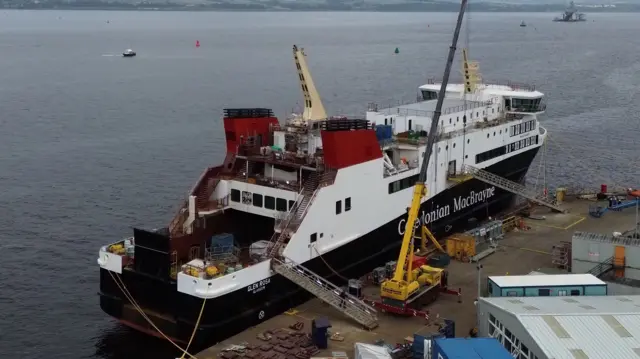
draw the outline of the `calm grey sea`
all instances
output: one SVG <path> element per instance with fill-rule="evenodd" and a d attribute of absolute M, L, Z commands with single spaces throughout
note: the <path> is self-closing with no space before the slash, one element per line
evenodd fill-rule
<path fill-rule="evenodd" d="M 313 76 L 329 111 L 334 114 L 362 114 L 368 102 L 388 103 L 393 100 L 415 98 L 417 87 L 433 76 L 441 77 L 456 14 L 397 13 L 228 13 L 45 11 L 0 11 L 0 352 L 8 358 L 170 358 L 175 355 L 165 343 L 128 330 L 103 314 L 98 305 L 98 247 L 131 233 L 131 226 L 157 227 L 167 223 L 178 204 L 204 168 L 223 159 L 221 109 L 235 106 L 272 107 L 281 118 L 301 101 L 290 47 L 294 44 L 305 46 Z M 640 150 L 638 115 L 640 56 L 640 25 L 635 14 L 589 14 L 589 22 L 577 24 L 552 23 L 553 14 L 470 14 L 470 56 L 480 61 L 484 79 L 531 82 L 548 95 L 548 113 L 542 123 L 552 132 L 547 154 L 547 180 L 554 185 L 635 186 L 640 172 L 636 157 Z M 123 60 L 118 54 L 132 47 L 140 56 Z"/>

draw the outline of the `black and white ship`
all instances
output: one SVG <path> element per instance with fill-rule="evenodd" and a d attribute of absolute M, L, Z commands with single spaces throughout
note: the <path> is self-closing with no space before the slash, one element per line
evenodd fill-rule
<path fill-rule="evenodd" d="M 158 336 L 166 336 L 179 343 L 189 342 L 205 298 L 207 301 L 192 347 L 213 344 L 290 309 L 311 297 L 308 292 L 272 269 L 277 258 L 287 258 L 331 282 L 340 283 L 342 278 L 357 278 L 397 257 L 405 226 L 406 213 L 425 150 L 426 137 L 441 85 L 434 80 L 420 87 L 420 101 L 387 109 L 371 103 L 364 119 L 328 117 L 311 78 L 302 49 L 294 47 L 294 57 L 305 101 L 304 113 L 291 115 L 282 126 L 269 108 L 226 109 L 223 116 L 227 155 L 222 164 L 205 169 L 169 226 L 158 230 L 134 229 L 133 236 L 99 249 L 101 309 L 127 326 Z M 467 83 L 447 85 L 436 142 L 427 173 L 428 194 L 423 200 L 419 221 L 427 225 L 437 238 L 469 229 L 475 224 L 508 208 L 516 195 L 474 178 L 461 182 L 454 180 L 467 164 L 520 184 L 547 135 L 537 118 L 545 111 L 544 95 L 530 86 L 511 84 L 482 84 L 475 65 L 465 62 L 464 67 L 468 72 Z"/>

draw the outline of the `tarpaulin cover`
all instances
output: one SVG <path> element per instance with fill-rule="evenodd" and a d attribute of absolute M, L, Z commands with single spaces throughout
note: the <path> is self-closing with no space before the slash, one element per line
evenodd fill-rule
<path fill-rule="evenodd" d="M 357 359 L 391 359 L 392 357 L 388 352 L 386 348 L 379 346 L 370 344 L 356 343 L 354 344 L 355 357 Z"/>

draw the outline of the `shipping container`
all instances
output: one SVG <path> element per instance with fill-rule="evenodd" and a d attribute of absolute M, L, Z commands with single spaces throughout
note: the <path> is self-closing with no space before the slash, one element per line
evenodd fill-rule
<path fill-rule="evenodd" d="M 451 338 L 455 337 L 455 322 L 452 320 L 444 319 L 438 323 L 434 323 L 413 334 L 412 352 L 414 353 L 414 358 L 424 358 L 425 350 L 425 342 L 438 338 Z"/>
<path fill-rule="evenodd" d="M 440 338 L 432 341 L 432 352 L 431 359 L 514 359 L 507 350 L 494 338 Z"/>
<path fill-rule="evenodd" d="M 393 133 L 392 126 L 390 125 L 377 125 L 376 128 L 376 134 L 377 138 L 379 141 L 390 140 L 392 137 Z"/>

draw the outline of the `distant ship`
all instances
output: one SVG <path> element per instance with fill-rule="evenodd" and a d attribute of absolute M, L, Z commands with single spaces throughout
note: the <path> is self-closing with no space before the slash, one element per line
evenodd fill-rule
<path fill-rule="evenodd" d="M 131 49 L 128 49 L 123 52 L 123 57 L 134 57 L 136 56 L 136 52 Z"/>
<path fill-rule="evenodd" d="M 526 27 L 527 26 L 525 22 L 523 20 L 520 25 L 520 27 Z"/>
<path fill-rule="evenodd" d="M 560 17 L 557 17 L 552 20 L 555 22 L 581 22 L 586 21 L 585 14 L 578 12 L 573 1 L 571 1 L 569 6 Z"/>

